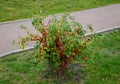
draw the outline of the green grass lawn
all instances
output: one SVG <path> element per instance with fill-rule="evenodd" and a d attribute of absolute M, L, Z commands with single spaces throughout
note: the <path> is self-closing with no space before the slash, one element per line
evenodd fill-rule
<path fill-rule="evenodd" d="M 98 41 L 97 39 L 96 44 L 94 44 L 95 51 L 96 49 L 95 55 L 93 59 L 93 64 L 90 64 L 89 66 L 89 63 L 87 68 L 86 68 L 88 75 L 85 80 L 85 84 L 120 84 L 120 29 L 118 32 L 114 32 L 112 33 L 99 36 Z"/>
<path fill-rule="evenodd" d="M 81 65 L 85 67 L 83 67 L 78 71 L 83 74 L 84 74 L 82 78 L 80 74 L 81 80 L 81 84 L 120 84 L 120 36 L 120 30 L 109 33 L 108 33 L 101 35 L 96 35 L 99 37 L 96 39 L 94 39 L 95 42 L 91 48 L 91 49 L 95 50 L 94 55 L 89 56 L 92 57 L 92 60 L 87 61 L 83 61 Z M 62 80 L 59 80 L 53 77 L 52 76 L 48 78 L 43 76 L 47 73 L 45 65 L 48 62 L 34 63 L 34 56 L 33 58 L 34 53 L 32 52 L 35 50 L 29 50 L 27 51 L 15 54 L 10 55 L 2 58 L 0 58 L 0 84 L 61 84 L 60 81 Z M 71 80 L 67 80 L 63 83 L 66 84 L 79 84 L 78 82 Z"/>
<path fill-rule="evenodd" d="M 82 10 L 86 9 L 93 8 L 101 6 L 105 6 L 106 5 L 120 3 L 120 0 L 0 0 L 0 22 L 10 21 L 15 20 L 21 19 L 30 18 L 37 12 L 35 11 L 39 9 L 45 10 L 51 13 L 52 14 L 60 13 L 65 12 L 68 5 L 68 4 L 72 4 L 72 9 L 71 7 L 70 12 L 75 11 Z"/>

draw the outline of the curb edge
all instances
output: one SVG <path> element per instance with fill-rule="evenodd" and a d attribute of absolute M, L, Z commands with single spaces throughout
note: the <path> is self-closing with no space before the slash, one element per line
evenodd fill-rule
<path fill-rule="evenodd" d="M 8 55 L 21 52 L 28 50 L 34 49 L 34 46 L 30 46 L 32 47 L 28 47 L 24 49 L 19 49 L 8 52 L 0 55 L 0 58 L 5 57 Z M 105 29 L 98 31 L 95 32 L 95 34 L 99 34 L 112 31 L 115 30 L 120 29 L 120 26 L 116 26 L 114 27 Z M 87 34 L 85 35 L 88 36 L 91 34 L 89 33 Z"/>

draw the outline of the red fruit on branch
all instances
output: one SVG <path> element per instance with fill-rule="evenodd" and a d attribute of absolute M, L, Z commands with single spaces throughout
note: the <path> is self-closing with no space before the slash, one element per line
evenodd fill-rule
<path fill-rule="evenodd" d="M 60 58 L 65 58 L 65 53 L 64 55 L 63 51 L 60 51 Z"/>
<path fill-rule="evenodd" d="M 42 43 L 43 47 L 47 47 L 47 43 L 44 41 L 42 41 Z"/>
<path fill-rule="evenodd" d="M 67 65 L 69 62 L 70 64 L 70 59 L 66 57 L 65 61 Z"/>
<path fill-rule="evenodd" d="M 63 50 L 62 42 L 61 42 L 59 37 L 57 37 L 55 43 L 56 43 L 56 47 L 60 50 Z"/>
<path fill-rule="evenodd" d="M 41 34 L 42 32 L 42 37 L 46 37 L 47 35 L 46 30 L 44 29 L 42 29 Z"/>
<path fill-rule="evenodd" d="M 26 43 L 25 39 L 22 39 L 22 43 Z"/>
<path fill-rule="evenodd" d="M 75 49 L 74 52 L 75 54 L 79 54 L 79 50 L 77 49 Z"/>
<path fill-rule="evenodd" d="M 82 53 L 78 48 L 74 50 L 74 53 L 78 55 L 78 54 L 82 54 Z"/>
<path fill-rule="evenodd" d="M 42 51 L 41 47 L 39 50 L 39 53 L 43 52 Z"/>
<path fill-rule="evenodd" d="M 70 58 L 73 59 L 75 58 L 75 55 L 71 55 Z"/>
<path fill-rule="evenodd" d="M 83 56 L 82 58 L 83 60 L 87 60 L 88 58 L 88 56 Z"/>
<path fill-rule="evenodd" d="M 90 37 L 88 38 L 87 39 L 88 42 L 91 41 L 92 37 Z"/>

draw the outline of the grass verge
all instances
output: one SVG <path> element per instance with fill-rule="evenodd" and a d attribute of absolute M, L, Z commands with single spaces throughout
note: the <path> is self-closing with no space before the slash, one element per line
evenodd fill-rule
<path fill-rule="evenodd" d="M 84 61 L 83 62 L 82 66 L 84 66 L 84 68 L 79 67 L 81 68 L 76 72 L 80 72 L 80 73 L 79 77 L 77 74 L 78 79 L 80 76 L 82 81 L 81 82 L 81 83 L 86 84 L 120 84 L 120 45 L 120 30 L 100 35 L 96 35 L 99 37 L 96 39 L 94 39 L 95 42 L 91 48 L 95 50 L 94 55 L 90 56 L 91 58 L 92 56 L 92 60 Z M 0 84 L 61 84 L 61 81 L 53 76 L 54 74 L 53 75 L 49 75 L 49 77 L 45 77 L 45 75 L 50 71 L 47 71 L 45 65 L 48 63 L 44 61 L 45 62 L 40 61 L 40 63 L 34 63 L 34 56 L 33 58 L 34 53 L 32 52 L 35 50 L 29 50 L 24 52 L 10 55 L 2 58 L 0 58 Z M 80 81 L 66 79 L 66 81 L 62 82 L 62 84 L 79 84 L 80 82 Z M 84 75 L 82 78 L 81 75 L 84 74 Z"/>
<path fill-rule="evenodd" d="M 120 61 L 119 63 L 120 57 L 120 36 L 119 38 L 120 34 L 120 29 L 119 31 L 115 31 L 111 33 L 102 35 L 99 35 L 98 40 L 97 38 L 95 45 L 94 43 L 95 54 L 93 58 L 92 64 L 88 64 L 88 67 L 86 67 L 87 72 L 88 72 L 85 80 L 85 84 L 120 84 Z"/>
<path fill-rule="evenodd" d="M 44 10 L 46 10 L 51 13 L 53 14 L 65 12 L 67 7 L 72 5 L 71 10 L 70 8 L 70 12 L 81 10 L 83 10 L 97 7 L 101 6 L 105 6 L 106 5 L 120 3 L 120 0 L 26 0 L 28 1 L 24 0 L 0 0 L 0 22 L 10 21 L 15 20 L 21 19 L 30 18 L 37 12 L 35 11 L 39 9 Z"/>

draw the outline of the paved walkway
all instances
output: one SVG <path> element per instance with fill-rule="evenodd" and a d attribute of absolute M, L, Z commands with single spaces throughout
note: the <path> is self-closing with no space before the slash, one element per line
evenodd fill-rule
<path fill-rule="evenodd" d="M 120 26 L 120 4 L 115 4 L 117 5 L 111 5 L 103 7 L 92 9 L 81 11 L 71 13 L 72 16 L 75 16 L 77 21 L 81 23 L 85 26 L 85 24 L 92 24 L 95 30 L 96 31 L 100 31 L 106 29 L 113 28 L 117 26 Z M 18 37 L 22 37 L 26 35 L 24 31 L 20 28 L 20 25 L 24 25 L 28 27 L 33 33 L 34 31 L 34 30 L 31 24 L 31 20 L 29 18 L 28 20 L 16 21 L 15 21 L 8 23 L 0 23 L 0 56 L 2 56 L 7 53 L 12 53 L 10 52 L 15 51 L 19 49 L 18 46 L 14 46 L 12 45 L 12 41 L 17 39 Z M 26 47 L 32 47 L 34 44 L 35 43 L 30 43 L 30 45 Z M 57 15 L 60 16 L 60 14 Z"/>

